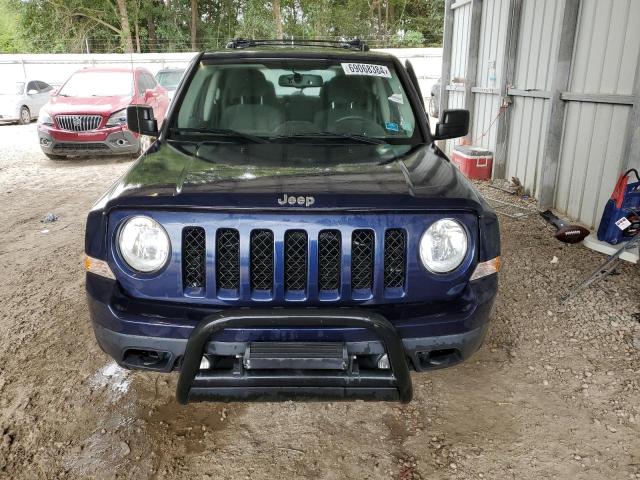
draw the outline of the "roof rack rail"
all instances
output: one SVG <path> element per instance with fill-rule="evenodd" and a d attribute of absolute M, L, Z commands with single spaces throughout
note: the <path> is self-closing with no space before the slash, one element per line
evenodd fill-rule
<path fill-rule="evenodd" d="M 252 39 L 236 38 L 227 43 L 226 48 L 233 49 L 241 49 L 259 46 L 310 46 L 336 48 L 361 51 L 369 51 L 368 45 L 360 39 L 344 40 L 325 40 L 303 39 L 298 40 L 292 39 Z"/>

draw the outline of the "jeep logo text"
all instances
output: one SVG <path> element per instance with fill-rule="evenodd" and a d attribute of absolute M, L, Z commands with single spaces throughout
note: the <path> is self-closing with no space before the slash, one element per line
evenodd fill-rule
<path fill-rule="evenodd" d="M 289 205 L 294 206 L 296 205 L 309 207 L 315 203 L 315 198 L 312 196 L 297 196 L 293 195 L 283 194 L 283 197 L 277 199 L 279 205 Z"/>

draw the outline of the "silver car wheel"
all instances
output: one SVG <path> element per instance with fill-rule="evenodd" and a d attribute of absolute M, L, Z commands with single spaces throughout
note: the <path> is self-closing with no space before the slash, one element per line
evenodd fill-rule
<path fill-rule="evenodd" d="M 25 106 L 22 106 L 20 110 L 20 118 L 19 120 L 20 124 L 27 124 L 31 122 L 31 117 L 29 109 Z"/>

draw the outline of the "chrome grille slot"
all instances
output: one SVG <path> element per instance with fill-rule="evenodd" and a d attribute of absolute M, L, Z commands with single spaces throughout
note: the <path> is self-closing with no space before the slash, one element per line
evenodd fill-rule
<path fill-rule="evenodd" d="M 273 286 L 274 266 L 274 241 L 273 232 L 269 230 L 254 230 L 251 232 L 250 255 L 250 264 L 251 290 L 272 290 Z"/>
<path fill-rule="evenodd" d="M 218 229 L 216 236 L 216 282 L 218 290 L 239 290 L 240 284 L 240 241 L 238 229 Z"/>
<path fill-rule="evenodd" d="M 406 258 L 406 231 L 399 229 L 390 229 L 385 232 L 384 249 L 384 288 L 399 288 L 404 287 L 405 280 Z"/>
<path fill-rule="evenodd" d="M 190 289 L 204 288 L 206 284 L 206 249 L 205 232 L 202 227 L 187 227 L 183 229 L 182 246 L 182 260 L 183 288 Z"/>
<path fill-rule="evenodd" d="M 302 291 L 306 290 L 307 284 L 307 268 L 308 264 L 307 245 L 307 232 L 299 230 L 286 231 L 285 238 L 285 245 L 284 249 L 285 255 L 285 273 L 284 278 L 286 291 Z"/>
<path fill-rule="evenodd" d="M 361 229 L 363 230 L 354 230 L 352 235 L 351 256 L 352 263 L 351 268 L 351 284 L 352 290 L 364 290 L 373 288 L 374 272 L 374 252 L 375 247 L 374 232 L 370 230 Z"/>
<path fill-rule="evenodd" d="M 320 291 L 335 291 L 339 290 L 341 281 L 341 260 L 342 256 L 341 247 L 341 235 L 339 230 L 325 230 L 320 232 L 318 240 L 318 283 Z"/>

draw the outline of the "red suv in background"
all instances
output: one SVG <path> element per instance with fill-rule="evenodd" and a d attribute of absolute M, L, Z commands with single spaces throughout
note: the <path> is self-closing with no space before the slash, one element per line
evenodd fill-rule
<path fill-rule="evenodd" d="M 74 73 L 50 99 L 48 103 L 41 109 L 38 121 L 38 130 L 40 145 L 46 156 L 52 159 L 61 159 L 69 155 L 104 154 L 109 155 L 134 154 L 140 151 L 141 144 L 139 135 L 127 130 L 126 109 L 128 105 L 144 104 L 152 107 L 160 125 L 165 116 L 169 101 L 166 90 L 158 84 L 152 74 L 144 68 L 87 68 Z"/>

